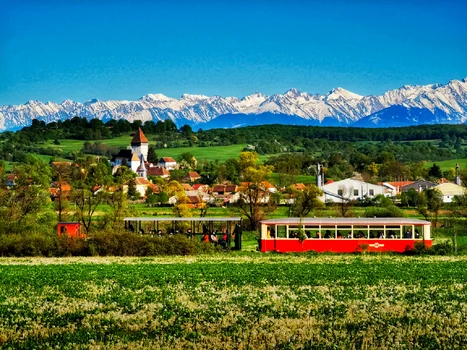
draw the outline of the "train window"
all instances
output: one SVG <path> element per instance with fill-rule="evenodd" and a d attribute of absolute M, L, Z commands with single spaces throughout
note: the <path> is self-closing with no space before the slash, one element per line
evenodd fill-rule
<path fill-rule="evenodd" d="M 286 230 L 286 226 L 284 226 L 278 225 L 277 228 L 277 238 L 287 238 Z"/>

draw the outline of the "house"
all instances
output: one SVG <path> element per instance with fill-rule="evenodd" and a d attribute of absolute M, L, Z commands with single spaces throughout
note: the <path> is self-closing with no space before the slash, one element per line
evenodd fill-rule
<path fill-rule="evenodd" d="M 55 200 L 61 196 L 61 195 L 65 197 L 65 198 L 69 198 L 71 190 L 71 186 L 68 182 L 64 181 L 56 181 L 51 184 L 49 191 L 51 195 L 52 200 Z"/>
<path fill-rule="evenodd" d="M 456 184 L 452 183 L 443 183 L 441 184 L 436 186 L 433 188 L 441 192 L 443 196 L 443 202 L 446 203 L 451 203 L 453 200 L 454 196 L 461 196 L 465 194 L 465 188 Z"/>
<path fill-rule="evenodd" d="M 183 177 L 183 181 L 191 182 L 195 182 L 197 180 L 201 178 L 201 177 L 197 172 L 191 171 L 190 171 Z"/>
<path fill-rule="evenodd" d="M 158 166 L 154 166 L 153 164 L 148 164 L 147 169 L 147 175 L 150 176 L 157 176 L 162 178 L 166 178 L 170 177 L 170 173 L 169 172 L 166 168 Z"/>
<path fill-rule="evenodd" d="M 305 184 L 301 183 L 296 183 L 298 184 L 292 184 L 291 187 L 295 190 L 299 191 L 303 191 L 307 186 Z"/>
<path fill-rule="evenodd" d="M 159 159 L 158 166 L 163 167 L 168 170 L 172 170 L 176 169 L 177 165 L 177 162 L 171 157 L 162 157 Z"/>
<path fill-rule="evenodd" d="M 235 203 L 239 198 L 239 188 L 237 185 L 233 184 L 228 184 L 226 185 L 215 185 L 212 189 L 212 194 L 214 198 L 221 201 L 225 204 L 230 203 Z"/>
<path fill-rule="evenodd" d="M 216 195 L 225 195 L 233 193 L 236 193 L 238 190 L 238 186 L 234 184 L 229 184 L 225 185 L 214 185 L 214 187 L 212 189 L 212 193 Z"/>
<path fill-rule="evenodd" d="M 193 187 L 191 185 L 184 183 L 181 184 L 181 185 L 184 189 L 186 191 L 193 191 Z"/>
<path fill-rule="evenodd" d="M 7 175 L 6 184 L 7 188 L 10 188 L 14 186 L 18 177 L 17 175 L 13 174 L 9 174 Z"/>
<path fill-rule="evenodd" d="M 262 181 L 260 184 L 261 186 L 264 190 L 272 193 L 277 191 L 277 189 L 270 183 L 266 181 Z M 242 188 L 246 188 L 252 184 L 248 182 L 242 182 L 241 186 Z"/>
<path fill-rule="evenodd" d="M 200 184 L 195 184 L 191 187 L 193 187 L 193 189 L 200 192 L 209 193 L 211 189 L 208 185 Z"/>
<path fill-rule="evenodd" d="M 333 182 L 322 186 L 323 195 L 320 199 L 325 202 L 339 202 L 343 199 L 350 200 L 355 200 L 369 198 L 373 198 L 378 195 L 390 196 L 391 192 L 386 187 L 379 185 L 368 183 L 364 181 L 352 178 L 342 180 Z"/>
<path fill-rule="evenodd" d="M 384 183 L 379 182 L 378 185 L 379 185 L 385 186 L 391 189 L 393 193 L 392 194 L 393 197 L 402 192 L 402 188 L 405 186 L 412 184 L 415 181 L 390 181 L 386 182 L 382 182 Z"/>
<path fill-rule="evenodd" d="M 153 193 L 158 193 L 159 191 L 158 187 L 147 179 L 140 177 L 138 177 L 134 179 L 136 187 L 136 191 L 142 196 L 140 197 L 144 197 L 146 194 L 147 189 L 150 188 L 153 190 Z M 124 193 L 128 192 L 128 181 L 123 187 L 123 189 Z"/>
<path fill-rule="evenodd" d="M 420 192 L 424 190 L 425 189 L 427 189 L 435 187 L 437 184 L 433 182 L 424 180 L 419 180 L 415 181 L 410 184 L 402 186 L 401 190 L 403 191 L 401 192 L 406 192 L 410 190 L 410 189 L 414 189 L 418 192 Z"/>
<path fill-rule="evenodd" d="M 250 190 L 257 191 L 258 198 L 258 202 L 264 204 L 269 202 L 269 198 L 270 194 L 276 192 L 277 190 L 273 185 L 266 181 L 263 181 L 257 185 L 251 182 L 242 182 L 242 183 L 239 189 L 241 198 L 242 196 L 245 201 L 249 201 L 249 196 Z"/>

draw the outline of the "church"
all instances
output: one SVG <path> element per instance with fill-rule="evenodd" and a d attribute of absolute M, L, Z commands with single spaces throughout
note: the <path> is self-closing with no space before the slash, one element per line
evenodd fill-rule
<path fill-rule="evenodd" d="M 111 159 L 112 171 L 113 175 L 117 171 L 120 166 L 126 166 L 132 170 L 133 172 L 137 173 L 139 177 L 147 178 L 147 169 L 146 167 L 148 154 L 149 144 L 148 140 L 141 129 L 139 127 L 131 141 L 131 145 L 125 150 L 120 150 L 118 154 Z"/>

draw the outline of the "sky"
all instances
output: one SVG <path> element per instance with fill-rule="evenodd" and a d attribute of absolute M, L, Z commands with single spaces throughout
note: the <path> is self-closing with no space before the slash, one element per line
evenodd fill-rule
<path fill-rule="evenodd" d="M 135 100 L 149 93 L 160 93 L 178 99 L 183 93 L 242 97 L 258 91 L 268 95 L 283 93 L 291 88 L 310 93 L 326 93 L 333 88 L 340 87 L 362 95 L 377 94 L 406 85 L 442 83 L 467 77 L 467 1 L 374 0 L 340 1 L 251 0 L 229 1 L 200 1 L 46 0 L 36 1 L 0 0 L 0 105 L 24 103 L 29 100 L 61 102 L 66 99 L 82 102 L 95 98 L 102 100 L 118 99 Z"/>

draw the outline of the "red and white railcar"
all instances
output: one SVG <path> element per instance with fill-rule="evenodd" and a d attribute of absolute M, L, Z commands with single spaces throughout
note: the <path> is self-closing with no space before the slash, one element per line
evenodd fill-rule
<path fill-rule="evenodd" d="M 409 249 L 413 249 L 416 242 L 423 242 L 428 248 L 433 244 L 430 236 L 431 222 L 422 220 L 405 218 L 280 218 L 261 221 L 259 231 L 259 251 L 264 252 L 302 252 L 306 251 L 327 252 L 336 252 L 349 253 L 363 251 L 382 252 L 386 251 L 403 252 Z"/>

